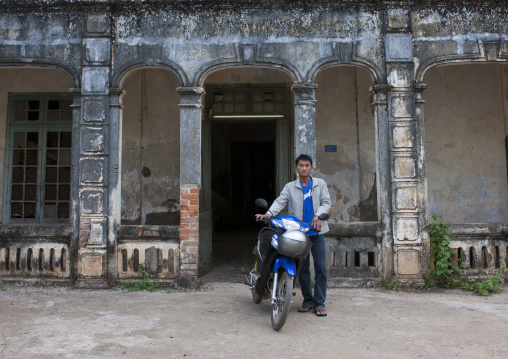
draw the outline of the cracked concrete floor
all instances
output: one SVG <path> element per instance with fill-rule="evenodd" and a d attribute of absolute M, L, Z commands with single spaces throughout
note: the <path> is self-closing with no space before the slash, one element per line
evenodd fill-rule
<path fill-rule="evenodd" d="M 319 318 L 311 313 L 296 313 L 302 296 L 298 293 L 294 300 L 287 322 L 280 332 L 272 331 L 270 323 L 270 306 L 266 300 L 259 305 L 253 304 L 247 287 L 241 284 L 223 283 L 209 283 L 200 291 L 127 292 L 118 290 L 90 290 L 63 288 L 8 287 L 8 291 L 0 292 L 0 358 L 228 358 L 356 358 L 505 358 L 508 351 L 506 332 L 508 325 L 508 288 L 500 294 L 485 298 L 460 290 L 431 292 L 393 292 L 382 289 L 329 289 L 327 304 L 329 317 Z"/>

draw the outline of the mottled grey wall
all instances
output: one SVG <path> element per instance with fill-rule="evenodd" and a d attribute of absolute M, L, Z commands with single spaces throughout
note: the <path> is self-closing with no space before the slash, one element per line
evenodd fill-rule
<path fill-rule="evenodd" d="M 504 111 L 502 91 L 502 67 L 507 65 L 461 65 L 437 67 L 428 71 L 424 79 L 428 86 L 424 94 L 425 102 L 425 118 L 429 211 L 429 215 L 440 214 L 446 223 L 506 222 L 508 217 Z"/>
<path fill-rule="evenodd" d="M 72 80 L 64 71 L 46 68 L 22 67 L 16 68 L 0 68 L 0 170 L 0 203 L 3 203 L 4 191 L 4 176 L 6 136 L 7 127 L 8 105 L 8 93 L 51 92 L 68 92 L 72 85 Z M 0 206 L 0 223 L 3 219 L 3 206 Z"/>
<path fill-rule="evenodd" d="M 333 67 L 322 70 L 318 75 L 316 81 L 318 85 L 316 100 L 317 165 L 318 169 L 317 176 L 323 178 L 328 184 L 332 202 L 332 208 L 330 212 L 331 222 L 342 222 L 377 221 L 377 210 L 375 180 L 376 165 L 375 148 L 375 128 L 374 117 L 372 113 L 369 88 L 372 84 L 372 78 L 366 71 L 352 67 Z M 325 145 L 337 145 L 337 152 L 325 152 Z"/>
<path fill-rule="evenodd" d="M 179 97 L 176 91 L 179 83 L 175 75 L 168 70 L 158 69 L 142 69 L 134 72 L 126 78 L 123 87 L 127 93 L 124 98 L 122 146 L 122 224 L 179 224 L 179 189 L 180 177 L 179 165 L 180 161 L 179 144 L 180 139 L 179 102 Z"/>

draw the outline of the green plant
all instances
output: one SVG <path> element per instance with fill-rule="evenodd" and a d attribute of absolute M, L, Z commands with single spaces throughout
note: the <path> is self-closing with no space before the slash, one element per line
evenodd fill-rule
<path fill-rule="evenodd" d="M 414 289 L 418 290 L 421 289 L 421 285 L 417 283 L 413 283 L 413 285 L 412 285 Z"/>
<path fill-rule="evenodd" d="M 6 285 L 1 281 L 0 282 L 0 291 L 6 291 L 7 289 Z"/>
<path fill-rule="evenodd" d="M 484 280 L 472 279 L 463 282 L 459 281 L 460 269 L 464 267 L 463 260 L 459 258 L 456 266 L 452 262 L 452 258 L 453 250 L 450 248 L 451 238 L 439 215 L 432 215 L 434 222 L 431 226 L 429 233 L 431 239 L 432 255 L 435 265 L 435 269 L 429 269 L 425 281 L 426 288 L 431 289 L 436 289 L 437 287 L 448 288 L 454 288 L 458 287 L 473 291 L 477 294 L 484 296 L 489 296 L 493 293 L 499 293 L 500 289 L 504 284 L 508 271 L 505 266 Z"/>
<path fill-rule="evenodd" d="M 381 282 L 381 286 L 388 289 L 396 291 L 400 291 L 401 285 L 401 283 L 399 279 L 394 275 L 393 275 L 390 277 L 385 279 Z"/>
<path fill-rule="evenodd" d="M 134 281 L 122 282 L 120 284 L 121 289 L 129 291 L 129 292 L 146 290 L 150 292 L 157 290 L 161 290 L 167 288 L 156 279 L 153 281 L 148 280 L 148 275 L 143 265 L 140 265 L 138 273 L 139 275 L 138 281 Z"/>
<path fill-rule="evenodd" d="M 433 215 L 432 218 L 434 222 L 431 226 L 429 231 L 432 256 L 434 263 L 434 268 L 428 270 L 425 280 L 425 286 L 429 289 L 436 289 L 437 287 L 448 288 L 453 288 L 458 286 L 461 284 L 458 278 L 460 274 L 460 268 L 463 267 L 463 263 L 462 259 L 458 259 L 458 265 L 454 265 L 452 262 L 452 258 L 453 250 L 450 248 L 451 238 L 444 224 L 441 220 L 439 215 Z"/>
<path fill-rule="evenodd" d="M 476 293 L 483 296 L 489 296 L 493 293 L 499 293 L 502 286 L 503 288 L 505 278 L 507 273 L 507 268 L 503 267 L 497 271 L 487 279 L 482 281 L 473 279 L 468 280 L 467 282 L 462 284 L 463 287 Z"/>

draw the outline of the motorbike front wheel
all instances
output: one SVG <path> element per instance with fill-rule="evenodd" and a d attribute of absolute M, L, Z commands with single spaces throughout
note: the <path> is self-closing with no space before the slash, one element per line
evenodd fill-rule
<path fill-rule="evenodd" d="M 276 290 L 275 301 L 272 305 L 272 313 L 271 320 L 273 329 L 277 331 L 281 329 L 285 323 L 290 308 L 292 291 L 293 287 L 293 277 L 289 275 L 286 271 L 282 271 L 279 277 Z"/>

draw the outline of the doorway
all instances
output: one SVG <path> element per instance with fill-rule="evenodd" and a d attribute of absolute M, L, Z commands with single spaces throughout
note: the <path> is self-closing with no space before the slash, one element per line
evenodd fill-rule
<path fill-rule="evenodd" d="M 203 166 L 209 166 L 210 178 L 202 181 L 210 180 L 211 204 L 212 242 L 210 246 L 212 265 L 211 277 L 213 281 L 242 281 L 241 270 L 253 266 L 254 260 L 253 249 L 257 241 L 257 233 L 262 225 L 255 221 L 254 215 L 265 210 L 256 207 L 254 203 L 256 198 L 264 198 L 271 204 L 282 188 L 281 184 L 289 181 L 292 169 L 290 162 L 292 150 L 292 94 L 289 86 L 283 85 L 263 86 L 252 84 L 233 85 L 232 84 L 206 86 L 205 109 L 205 120 L 210 128 L 210 163 Z"/>

